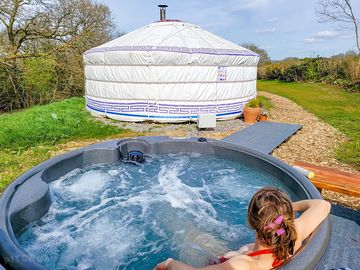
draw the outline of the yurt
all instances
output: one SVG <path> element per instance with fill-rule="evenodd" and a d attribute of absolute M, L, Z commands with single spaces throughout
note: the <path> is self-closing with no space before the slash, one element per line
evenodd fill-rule
<path fill-rule="evenodd" d="M 85 67 L 86 93 L 86 107 L 93 114 L 123 121 L 134 121 L 179 122 L 196 121 L 199 115 L 207 114 L 216 115 L 216 120 L 223 120 L 236 118 L 241 114 L 245 103 L 256 97 L 256 89 L 257 67 L 259 56 L 255 53 L 207 31 L 195 25 L 177 20 L 166 20 L 164 14 L 164 5 L 161 9 L 162 16 L 160 21 L 152 23 L 95 48 L 86 51 L 83 56 Z"/>

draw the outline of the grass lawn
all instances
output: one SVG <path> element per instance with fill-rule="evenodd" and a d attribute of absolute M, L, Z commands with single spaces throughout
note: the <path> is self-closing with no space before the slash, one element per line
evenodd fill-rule
<path fill-rule="evenodd" d="M 51 157 L 51 154 L 61 150 L 61 144 L 71 141 L 84 140 L 89 140 L 89 144 L 93 139 L 130 136 L 134 136 L 133 132 L 104 124 L 98 121 L 93 120 L 90 115 L 85 109 L 85 102 L 83 98 L 73 98 L 43 106 L 35 106 L 29 109 L 8 114 L 0 115 L 0 191 L 4 189 L 9 183 L 22 173 L 37 164 Z"/>
<path fill-rule="evenodd" d="M 336 87 L 322 84 L 308 83 L 289 83 L 277 81 L 258 81 L 257 87 L 259 91 L 264 91 L 285 97 L 293 101 L 305 109 L 314 114 L 325 122 L 331 125 L 339 130 L 349 137 L 350 141 L 342 145 L 337 149 L 336 154 L 337 159 L 345 163 L 352 164 L 360 171 L 360 93 L 350 93 Z"/>

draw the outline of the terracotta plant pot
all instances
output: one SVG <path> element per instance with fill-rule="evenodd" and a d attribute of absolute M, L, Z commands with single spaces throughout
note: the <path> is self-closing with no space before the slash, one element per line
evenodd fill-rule
<path fill-rule="evenodd" d="M 260 115 L 259 117 L 259 121 L 267 121 L 268 120 L 268 116 L 266 115 Z"/>
<path fill-rule="evenodd" d="M 244 122 L 247 123 L 256 123 L 261 111 L 261 109 L 260 108 L 256 108 L 244 107 L 243 116 L 244 114 Z"/>

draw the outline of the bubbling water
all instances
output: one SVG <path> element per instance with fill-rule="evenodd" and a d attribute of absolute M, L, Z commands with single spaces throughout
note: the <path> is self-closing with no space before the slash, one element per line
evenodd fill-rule
<path fill-rule="evenodd" d="M 40 263 L 51 269 L 152 269 L 158 262 L 170 257 L 176 258 L 196 266 L 206 265 L 214 256 L 218 256 L 231 249 L 236 249 L 240 246 L 254 240 L 254 234 L 246 225 L 246 213 L 247 205 L 253 194 L 263 186 L 276 186 L 286 191 L 295 200 L 294 194 L 272 176 L 263 172 L 236 162 L 218 158 L 212 155 L 186 154 L 169 154 L 151 157 L 143 164 L 138 166 L 121 162 L 111 164 L 92 166 L 75 170 L 50 184 L 53 202 L 47 214 L 38 221 L 29 225 L 17 234 L 18 239 L 23 248 Z"/>

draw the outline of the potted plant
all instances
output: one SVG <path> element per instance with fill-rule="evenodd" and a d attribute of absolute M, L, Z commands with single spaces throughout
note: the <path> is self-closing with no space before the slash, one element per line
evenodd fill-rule
<path fill-rule="evenodd" d="M 256 123 L 260 114 L 261 111 L 260 106 L 260 100 L 259 98 L 255 98 L 246 104 L 245 105 L 243 112 L 244 120 L 245 123 Z"/>
<path fill-rule="evenodd" d="M 263 107 L 261 107 L 261 113 L 260 111 L 259 121 L 267 121 L 268 119 L 268 111 Z"/>

